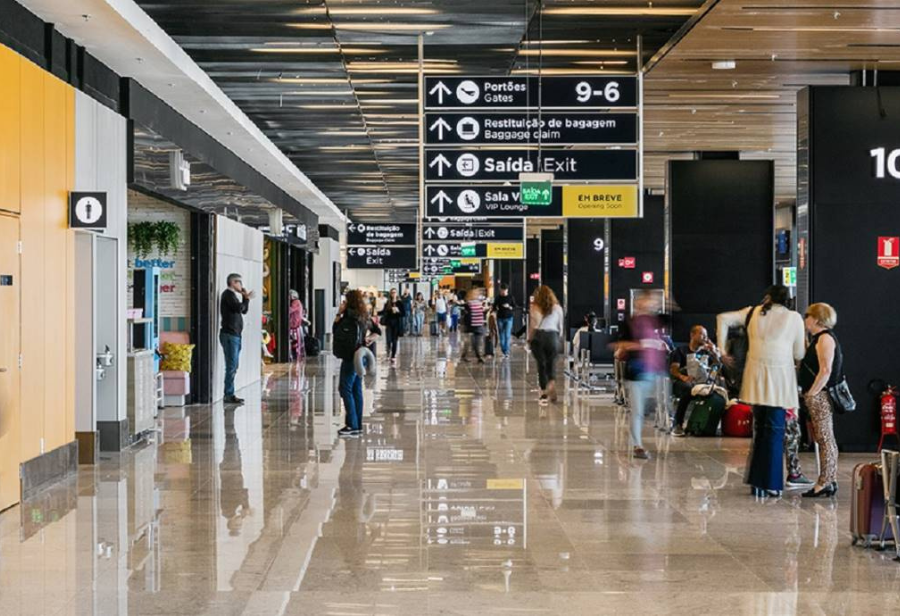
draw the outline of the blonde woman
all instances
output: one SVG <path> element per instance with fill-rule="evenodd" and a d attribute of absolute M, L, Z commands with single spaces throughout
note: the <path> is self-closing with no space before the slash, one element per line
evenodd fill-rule
<path fill-rule="evenodd" d="M 554 402 L 558 399 L 555 382 L 555 366 L 560 346 L 560 342 L 564 335 L 564 314 L 562 308 L 553 291 L 547 285 L 542 285 L 535 291 L 529 312 L 528 334 L 527 338 L 533 355 L 537 363 L 539 380 L 541 390 L 540 403 Z"/>
<path fill-rule="evenodd" d="M 812 419 L 815 440 L 819 447 L 820 475 L 814 487 L 802 495 L 805 497 L 831 497 L 837 493 L 837 473 L 838 449 L 833 428 L 833 405 L 827 389 L 836 385 L 843 376 L 843 353 L 833 330 L 837 322 L 837 314 L 833 307 L 825 303 L 817 303 L 809 306 L 805 314 L 805 326 L 811 337 L 806 353 L 800 365 L 798 379 L 805 403 Z"/>

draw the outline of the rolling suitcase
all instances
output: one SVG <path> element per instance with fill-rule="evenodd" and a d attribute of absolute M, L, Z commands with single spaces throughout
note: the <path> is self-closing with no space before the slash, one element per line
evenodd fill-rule
<path fill-rule="evenodd" d="M 878 538 L 883 524 L 885 512 L 884 489 L 881 468 L 879 463 L 862 463 L 855 466 L 853 472 L 851 490 L 851 501 L 850 524 L 853 546 L 862 542 L 865 547 L 870 547 L 873 541 Z M 888 530 L 884 538 L 893 539 L 893 534 Z"/>
<path fill-rule="evenodd" d="M 724 413 L 726 402 L 723 396 L 714 392 L 708 396 L 695 399 L 689 404 L 687 425 L 685 429 L 686 433 L 696 436 L 715 436 Z"/>
<path fill-rule="evenodd" d="M 742 438 L 750 438 L 752 435 L 752 428 L 753 418 L 752 407 L 741 403 L 736 403 L 726 409 L 722 421 L 722 431 L 724 436 Z"/>
<path fill-rule="evenodd" d="M 490 336 L 486 336 L 484 340 L 484 356 L 489 357 L 494 357 L 494 345 L 492 340 Z"/>
<path fill-rule="evenodd" d="M 433 319 L 430 323 L 430 335 L 433 336 L 438 336 L 439 334 L 439 325 L 437 321 Z"/>

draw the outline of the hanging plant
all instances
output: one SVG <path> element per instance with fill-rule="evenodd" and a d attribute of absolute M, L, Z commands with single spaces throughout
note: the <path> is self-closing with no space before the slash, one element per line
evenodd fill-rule
<path fill-rule="evenodd" d="M 131 223 L 128 227 L 128 239 L 129 245 L 133 248 L 135 255 L 139 258 L 146 258 L 150 253 L 153 247 L 154 239 L 156 234 L 154 223 L 148 222 Z"/>
<path fill-rule="evenodd" d="M 156 244 L 162 256 L 167 256 L 175 253 L 180 242 L 180 236 L 181 232 L 180 228 L 176 223 L 165 221 L 154 223 L 154 233 Z"/>

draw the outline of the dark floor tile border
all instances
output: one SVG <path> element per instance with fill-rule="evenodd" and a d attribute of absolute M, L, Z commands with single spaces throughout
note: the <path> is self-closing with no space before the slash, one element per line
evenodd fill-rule
<path fill-rule="evenodd" d="M 89 432 L 76 432 L 75 436 L 78 443 L 79 454 L 77 462 L 81 465 L 92 465 L 96 463 L 98 459 L 99 449 L 99 433 L 94 431 Z"/>

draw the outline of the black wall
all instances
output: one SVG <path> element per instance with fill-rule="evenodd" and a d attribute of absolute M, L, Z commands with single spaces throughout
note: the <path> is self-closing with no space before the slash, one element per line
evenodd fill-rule
<path fill-rule="evenodd" d="M 525 282 L 526 290 L 522 303 L 527 303 L 529 297 L 533 294 L 535 289 L 541 284 L 540 279 L 533 278 L 534 275 L 540 276 L 541 241 L 540 238 L 535 237 L 526 239 L 526 260 L 525 264 L 526 272 L 526 278 Z"/>
<path fill-rule="evenodd" d="M 550 229 L 541 231 L 541 283 L 550 287 L 562 303 L 564 301 L 563 284 L 563 271 L 564 261 L 563 257 L 564 233 L 563 229 Z"/>
<path fill-rule="evenodd" d="M 574 218 L 567 221 L 568 237 L 567 247 L 568 261 L 568 275 L 567 296 L 565 300 L 569 328 L 576 328 L 581 326 L 583 316 L 593 310 L 601 319 L 604 315 L 605 293 L 604 287 L 606 242 L 606 219 L 582 219 Z M 596 239 L 602 240 L 603 248 L 599 252 L 595 248 Z"/>
<path fill-rule="evenodd" d="M 673 335 L 676 340 L 688 340 L 691 325 L 702 324 L 713 333 L 717 314 L 757 303 L 774 278 L 774 167 L 771 161 L 702 160 L 698 161 L 669 161 L 667 189 L 671 215 L 671 281 L 672 297 L 682 310 L 675 313 Z"/>
<path fill-rule="evenodd" d="M 619 325 L 630 311 L 631 290 L 640 288 L 647 289 L 661 289 L 664 285 L 665 235 L 665 205 L 663 197 L 646 195 L 644 201 L 644 217 L 640 219 L 614 219 L 610 220 L 611 228 L 610 281 L 611 325 Z M 626 269 L 619 266 L 619 260 L 626 257 L 635 257 L 637 266 L 633 269 Z M 653 272 L 655 281 L 651 284 L 642 283 L 643 272 Z M 625 299 L 625 310 L 619 310 L 617 302 L 621 299 Z"/>
<path fill-rule="evenodd" d="M 874 378 L 900 385 L 900 319 L 896 318 L 900 300 L 900 268 L 887 270 L 877 265 L 877 243 L 880 236 L 900 236 L 900 180 L 889 176 L 877 179 L 870 149 L 884 147 L 889 151 L 900 148 L 900 87 L 863 88 L 843 87 L 817 87 L 805 89 L 798 98 L 798 140 L 800 160 L 808 156 L 808 167 L 799 166 L 798 186 L 809 189 L 798 192 L 798 206 L 808 204 L 808 217 L 801 219 L 801 235 L 807 242 L 808 267 L 798 270 L 799 303 L 826 302 L 834 306 L 838 314 L 837 334 L 843 346 L 847 378 L 860 406 L 856 413 L 835 418 L 835 429 L 839 446 L 846 451 L 875 450 L 880 432 L 880 410 L 878 397 L 867 392 L 869 382 Z"/>

